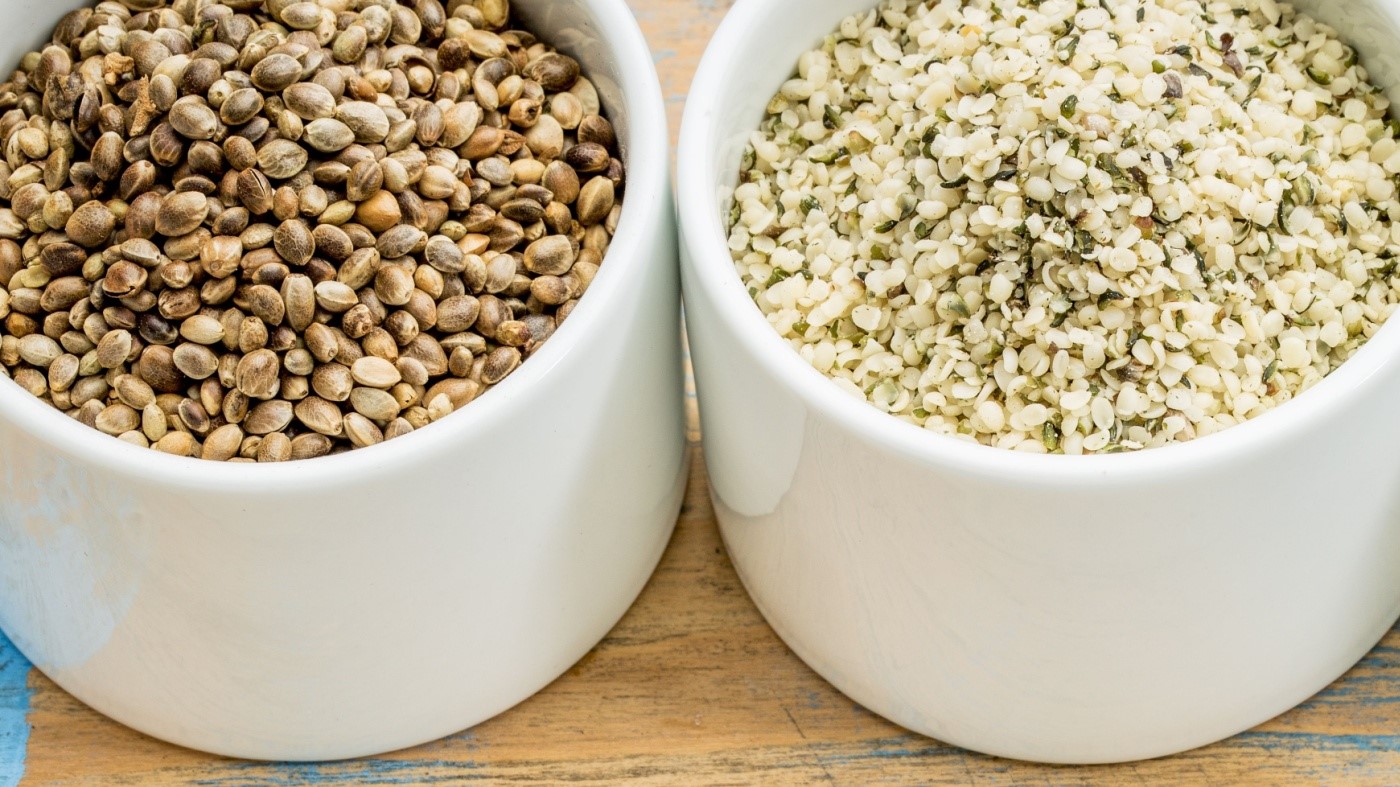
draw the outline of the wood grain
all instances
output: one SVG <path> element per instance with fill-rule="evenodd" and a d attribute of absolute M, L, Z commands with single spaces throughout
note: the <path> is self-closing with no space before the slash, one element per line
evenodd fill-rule
<path fill-rule="evenodd" d="M 159 743 L 96 715 L 33 672 L 26 784 L 186 784 L 227 785 L 424 784 L 479 780 L 527 783 L 632 781 L 641 784 L 800 784 L 821 783 L 1093 784 L 1107 782 L 1182 784 L 1305 783 L 1395 784 L 1400 781 L 1400 634 L 1395 632 L 1347 677 L 1297 710 L 1225 743 L 1173 758 L 1125 766 L 1075 769 L 1028 765 L 974 755 L 906 732 L 855 706 L 806 668 L 771 632 L 747 598 L 721 546 L 708 498 L 702 462 L 697 461 L 681 522 L 663 564 L 635 607 L 602 644 L 552 686 L 502 717 L 428 746 L 366 761 L 317 765 L 274 765 L 224 760 Z M 675 133 L 689 80 L 711 31 L 729 5 L 722 0 L 631 0 L 656 55 Z M 692 442 L 699 440 L 692 400 Z"/>

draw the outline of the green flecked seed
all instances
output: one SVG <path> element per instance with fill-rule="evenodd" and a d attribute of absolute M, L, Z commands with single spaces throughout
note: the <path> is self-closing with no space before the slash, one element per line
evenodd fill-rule
<path fill-rule="evenodd" d="M 1310 66 L 1306 68 L 1306 72 L 1311 79 L 1318 84 L 1324 86 L 1331 85 L 1333 79 L 1332 75 L 1316 67 Z"/>

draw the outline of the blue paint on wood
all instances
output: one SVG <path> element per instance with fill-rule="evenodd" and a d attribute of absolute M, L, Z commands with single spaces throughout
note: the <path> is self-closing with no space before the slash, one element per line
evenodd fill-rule
<path fill-rule="evenodd" d="M 1313 752 L 1334 752 L 1343 751 L 1366 752 L 1400 752 L 1400 735 L 1352 735 L 1281 731 L 1250 731 L 1231 739 L 1232 744 L 1257 747 L 1272 750 L 1305 750 Z"/>
<path fill-rule="evenodd" d="M 14 787 L 19 784 L 24 772 L 30 728 L 28 721 L 31 693 L 28 682 L 30 663 L 14 646 L 4 634 L 0 632 L 0 787 Z"/>
<path fill-rule="evenodd" d="M 855 754 L 837 753 L 823 755 L 833 762 L 851 762 L 873 759 L 878 760 L 920 758 L 931 758 L 969 755 L 968 751 L 924 737 L 912 734 L 899 737 L 878 739 L 865 742 L 869 749 Z"/>
<path fill-rule="evenodd" d="M 190 782 L 205 787 L 325 787 L 331 785 L 394 785 L 454 782 L 493 778 L 477 763 L 469 761 L 409 759 L 403 760 L 370 759 L 339 763 L 285 763 L 279 764 L 244 762 L 230 764 L 221 768 L 219 776 Z"/>

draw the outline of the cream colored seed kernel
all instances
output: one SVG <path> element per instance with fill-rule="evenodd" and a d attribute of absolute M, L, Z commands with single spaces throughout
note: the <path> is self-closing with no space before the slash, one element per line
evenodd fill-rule
<path fill-rule="evenodd" d="M 1080 8 L 1076 1 L 934 3 L 887 0 L 874 11 L 846 18 L 820 49 L 804 54 L 752 141 L 732 203 L 729 244 L 738 271 L 770 322 L 809 363 L 878 408 L 942 434 L 1018 451 L 1093 453 L 1155 447 L 1213 434 L 1302 394 L 1349 358 L 1395 310 L 1400 293 L 1394 262 L 1400 254 L 1399 143 L 1386 101 L 1336 32 L 1281 3 L 1261 2 L 1246 16 L 1220 0 L 1110 0 L 1102 7 Z"/>

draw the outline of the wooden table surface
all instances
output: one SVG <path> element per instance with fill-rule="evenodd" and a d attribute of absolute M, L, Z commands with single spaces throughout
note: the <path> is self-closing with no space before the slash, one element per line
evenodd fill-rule
<path fill-rule="evenodd" d="M 476 780 L 547 783 L 560 781 L 717 784 L 894 783 L 1016 783 L 1075 784 L 1130 782 L 1211 784 L 1316 782 L 1400 784 L 1400 633 L 1395 632 L 1345 678 L 1300 708 L 1244 735 L 1203 750 L 1149 763 L 1099 768 L 1058 768 L 1007 762 L 969 753 L 904 731 L 857 706 L 817 677 L 782 645 L 748 600 L 721 546 L 709 501 L 696 428 L 691 426 L 696 467 L 678 530 L 659 570 L 635 607 L 603 643 L 551 687 L 500 717 L 434 744 L 365 761 L 317 765 L 283 765 L 230 761 L 163 744 L 107 720 L 60 691 L 0 640 L 0 784 L 178 784 L 235 785 L 418 784 Z M 730 0 L 630 0 L 655 52 L 675 131 L 691 75 L 709 36 Z"/>

